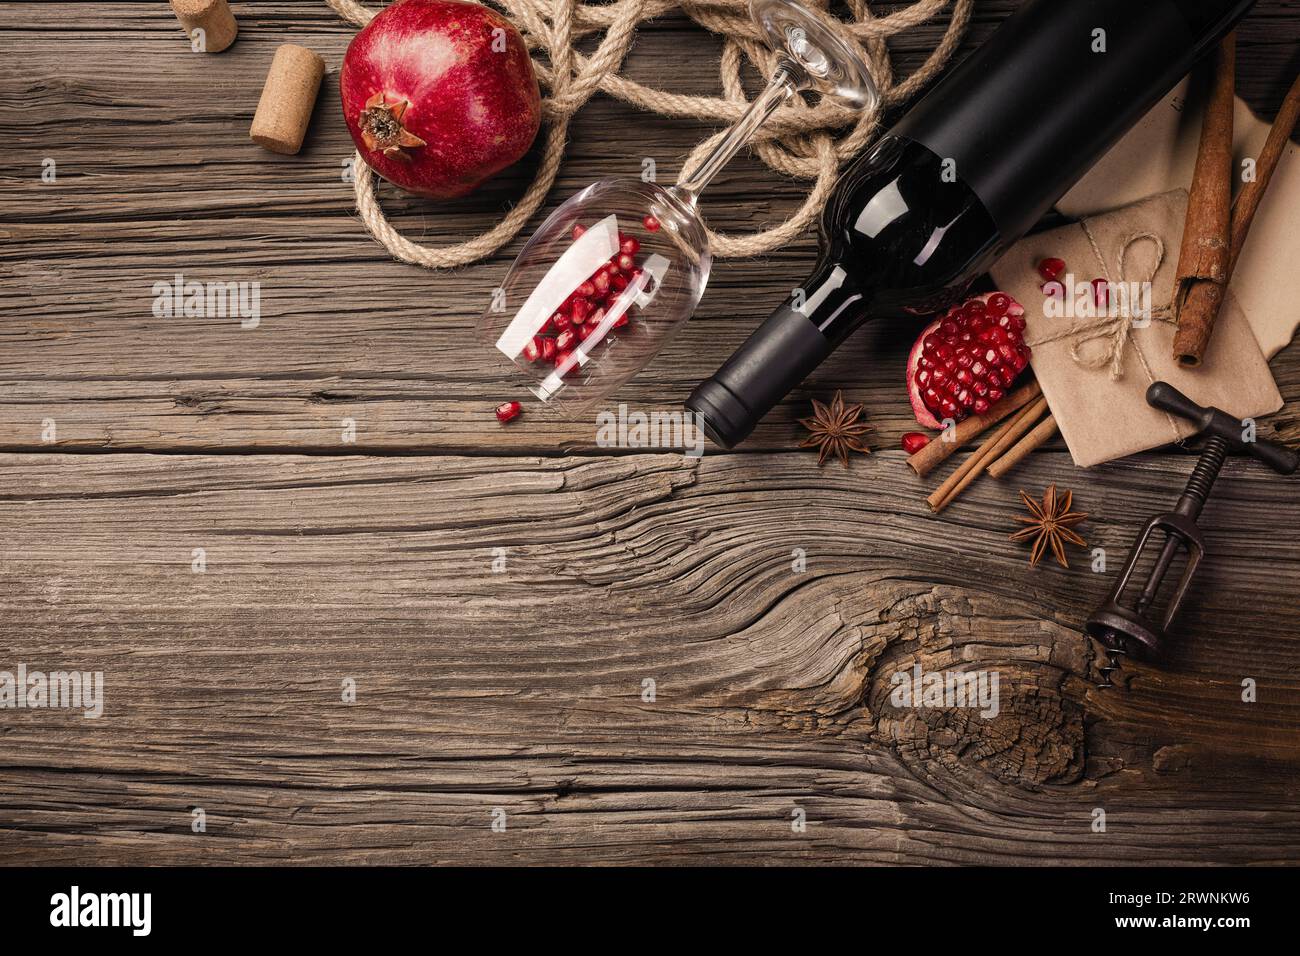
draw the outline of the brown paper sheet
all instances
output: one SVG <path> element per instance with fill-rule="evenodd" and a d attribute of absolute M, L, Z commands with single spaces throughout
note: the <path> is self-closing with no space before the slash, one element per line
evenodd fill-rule
<path fill-rule="evenodd" d="M 1195 430 L 1191 424 L 1146 405 L 1145 391 L 1153 381 L 1165 380 L 1200 404 L 1217 406 L 1240 418 L 1268 415 L 1282 407 L 1282 400 L 1250 324 L 1234 293 L 1230 290 L 1204 362 L 1199 369 L 1182 369 L 1172 357 L 1173 325 L 1154 318 L 1144 327 L 1133 327 L 1123 354 L 1121 379 L 1112 380 L 1109 368 L 1089 368 L 1072 358 L 1070 339 L 1033 346 L 1032 366 L 1077 466 L 1088 467 L 1190 436 Z M 1047 317 L 1037 262 L 1052 255 L 1064 259 L 1079 284 L 1105 274 L 1083 225 L 1074 224 L 1023 239 L 990 270 L 996 285 L 1014 296 L 1026 308 L 1026 341 L 1033 343 L 1068 329 L 1084 327 L 1096 321 L 1090 317 Z M 1149 232 L 1164 240 L 1164 257 L 1150 284 L 1151 304 L 1157 309 L 1170 303 L 1187 203 L 1186 190 L 1176 190 L 1088 220 L 1087 227 L 1110 265 L 1112 279 L 1120 248 L 1133 236 Z M 1129 247 L 1124 279 L 1135 282 L 1150 274 L 1156 258 L 1154 244 L 1144 240 Z M 1095 341 L 1078 346 L 1084 359 L 1105 351 L 1107 342 Z M 1082 298 L 1074 300 L 1079 311 L 1087 311 Z"/>
<path fill-rule="evenodd" d="M 1208 84 L 1188 79 L 1179 84 L 1057 204 L 1058 210 L 1074 219 L 1122 207 L 1141 199 L 1190 185 L 1197 152 Z M 1288 280 L 1300 258 L 1300 229 L 1296 228 L 1300 207 L 1300 148 L 1293 142 L 1287 146 L 1244 247 L 1229 290 L 1248 321 L 1265 355 L 1270 358 L 1292 341 L 1300 324 L 1300 311 L 1295 308 Z M 1235 191 L 1241 190 L 1243 161 L 1257 157 L 1268 135 L 1269 124 L 1257 118 L 1239 97 L 1235 103 L 1234 123 Z"/>

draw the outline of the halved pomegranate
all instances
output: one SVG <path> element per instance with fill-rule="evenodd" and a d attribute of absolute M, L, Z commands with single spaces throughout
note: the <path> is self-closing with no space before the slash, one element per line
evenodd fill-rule
<path fill-rule="evenodd" d="M 980 295 L 952 308 L 925 328 L 910 351 L 907 367 L 908 394 L 918 423 L 927 429 L 942 430 L 944 419 L 959 422 L 971 414 L 983 414 L 1002 397 L 1030 362 L 1030 348 L 1024 344 L 1024 308 L 1007 294 L 999 292 Z"/>

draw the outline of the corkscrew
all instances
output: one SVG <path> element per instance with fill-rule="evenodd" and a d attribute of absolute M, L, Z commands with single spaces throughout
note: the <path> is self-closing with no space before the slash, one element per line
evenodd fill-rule
<path fill-rule="evenodd" d="M 1114 687 L 1111 678 L 1127 655 L 1139 660 L 1156 660 L 1162 656 L 1169 628 L 1189 590 L 1195 573 L 1206 556 L 1206 545 L 1197 521 L 1229 452 L 1250 455 L 1281 474 L 1290 475 L 1300 467 L 1300 453 L 1283 445 L 1269 441 L 1245 439 L 1243 423 L 1218 408 L 1199 406 L 1166 382 L 1156 382 L 1147 390 L 1146 399 L 1150 405 L 1181 417 L 1199 426 L 1197 435 L 1208 439 L 1184 491 L 1172 511 L 1156 515 L 1147 522 L 1106 602 L 1091 615 L 1086 624 L 1087 632 L 1105 646 L 1109 663 L 1100 669 L 1103 678 L 1100 687 Z M 1133 600 L 1129 600 L 1130 585 L 1149 542 L 1158 531 L 1164 533 L 1164 540 L 1144 585 Z M 1160 612 L 1158 599 L 1165 579 L 1180 552 L 1186 552 L 1186 564 L 1171 597 Z"/>

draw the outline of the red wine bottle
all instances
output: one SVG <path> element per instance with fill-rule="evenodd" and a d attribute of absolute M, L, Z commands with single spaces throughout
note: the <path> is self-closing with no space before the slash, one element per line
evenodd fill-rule
<path fill-rule="evenodd" d="M 758 421 L 868 318 L 904 314 L 926 315 L 953 305 L 1006 248 L 1031 230 L 1052 205 L 1242 17 L 1255 0 L 1028 0 L 987 41 L 951 72 L 842 175 L 822 215 L 820 258 L 812 274 L 686 402 L 715 443 L 730 448 L 748 436 Z"/>

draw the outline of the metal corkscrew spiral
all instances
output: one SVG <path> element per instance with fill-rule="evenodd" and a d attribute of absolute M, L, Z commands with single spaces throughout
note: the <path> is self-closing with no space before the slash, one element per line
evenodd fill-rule
<path fill-rule="evenodd" d="M 1147 390 L 1147 404 L 1192 421 L 1208 441 L 1173 511 L 1154 516 L 1147 522 L 1106 602 L 1093 613 L 1086 625 L 1087 632 L 1105 647 L 1108 662 L 1099 668 L 1101 689 L 1116 686 L 1113 677 L 1120 669 L 1123 657 L 1154 661 L 1162 656 L 1168 630 L 1190 588 L 1194 576 L 1207 551 L 1197 521 L 1230 451 L 1250 455 L 1283 475 L 1293 474 L 1300 465 L 1300 453 L 1281 444 L 1260 440 L 1248 440 L 1242 422 L 1219 409 L 1199 406 L 1166 382 L 1156 382 Z M 1164 541 L 1143 586 L 1130 601 L 1130 585 L 1146 547 L 1157 531 L 1164 533 Z M 1159 615 L 1156 611 L 1165 579 L 1180 552 L 1185 552 L 1188 558 L 1175 590 Z"/>

